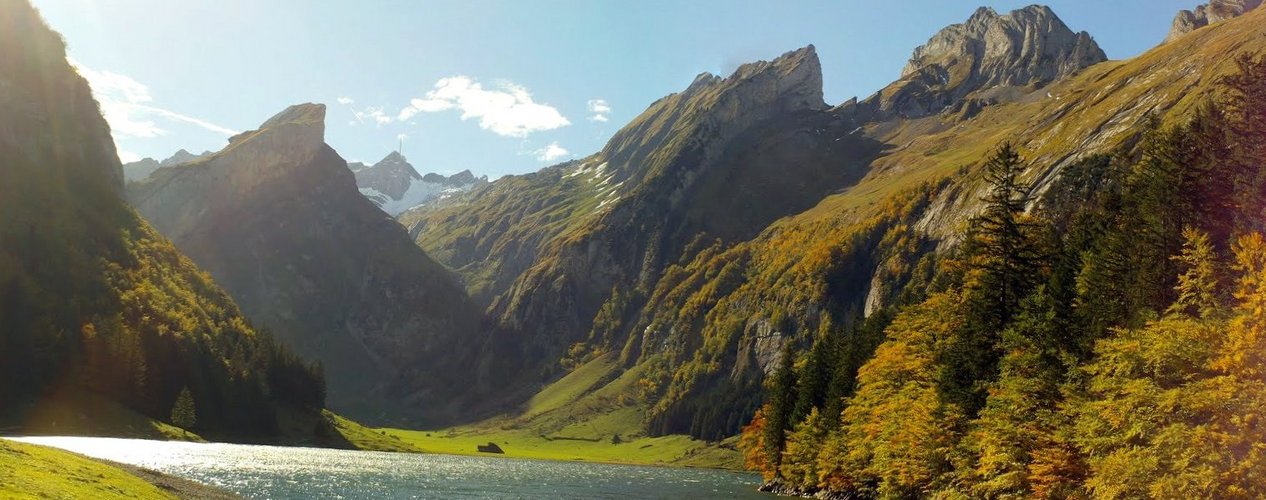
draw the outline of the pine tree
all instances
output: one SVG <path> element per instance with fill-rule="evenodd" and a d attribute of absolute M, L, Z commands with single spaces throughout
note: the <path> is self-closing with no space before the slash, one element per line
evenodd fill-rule
<path fill-rule="evenodd" d="M 768 400 L 763 442 L 765 454 L 765 461 L 776 472 L 780 465 L 787 432 L 791 425 L 791 415 L 796 400 L 794 370 L 794 352 L 790 341 L 787 341 L 782 350 L 778 368 L 774 373 L 767 388 Z"/>
<path fill-rule="evenodd" d="M 1018 154 L 1010 143 L 1004 143 L 986 162 L 986 179 L 990 186 L 989 192 L 983 199 L 985 206 L 983 212 L 972 221 L 970 251 L 976 257 L 973 262 L 981 271 L 979 284 L 987 318 L 996 329 L 1008 322 L 1014 314 L 1020 301 L 1033 287 L 1042 254 L 1031 236 L 1035 225 L 1025 214 L 1029 198 L 1029 186 L 1019 179 L 1025 168 Z"/>
<path fill-rule="evenodd" d="M 179 394 L 173 406 L 171 414 L 171 423 L 176 426 L 181 428 L 186 431 L 196 425 L 196 408 L 192 394 L 188 387 L 184 387 Z"/>
<path fill-rule="evenodd" d="M 1239 225 L 1243 230 L 1260 231 L 1266 229 L 1266 170 L 1266 142 L 1262 128 L 1266 121 L 1266 56 L 1260 55 L 1254 56 L 1246 53 L 1237 58 L 1238 71 L 1223 78 L 1220 83 L 1227 96 L 1225 104 L 1230 124 L 1231 143 L 1234 148 L 1231 160 L 1234 170 L 1236 204 L 1238 208 Z"/>
<path fill-rule="evenodd" d="M 1017 313 L 1021 299 L 1028 295 L 1041 277 L 1044 253 L 1036 237 L 1038 226 L 1025 212 L 1029 199 L 1027 185 L 1019 180 L 1024 168 L 1018 154 L 1009 143 L 1004 143 L 986 162 L 986 178 L 990 186 L 982 213 L 972 220 L 967 241 L 963 250 L 965 274 L 963 287 L 966 293 L 968 322 L 965 328 L 954 332 L 937 354 L 938 388 L 942 397 L 961 406 L 972 417 L 985 403 L 985 390 L 996 376 L 1000 356 L 1000 333 Z"/>
<path fill-rule="evenodd" d="M 1218 295 L 1218 282 L 1216 268 L 1216 256 L 1208 235 L 1192 227 L 1188 227 L 1183 230 L 1184 244 L 1182 252 L 1171 258 L 1186 269 L 1178 278 L 1178 283 L 1175 288 L 1178 293 L 1178 299 L 1169 307 L 1169 312 L 1193 314 L 1201 318 L 1209 318 L 1217 312 L 1221 302 Z"/>

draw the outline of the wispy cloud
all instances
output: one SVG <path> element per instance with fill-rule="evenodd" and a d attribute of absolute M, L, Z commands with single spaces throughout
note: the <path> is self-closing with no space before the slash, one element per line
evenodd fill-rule
<path fill-rule="evenodd" d="M 545 162 L 551 162 L 569 155 L 569 151 L 559 145 L 558 142 L 553 142 L 543 148 L 539 149 L 532 152 L 538 161 Z"/>
<path fill-rule="evenodd" d="M 339 104 L 344 105 L 349 105 L 354 103 L 355 102 L 352 98 L 344 96 L 343 97 L 339 97 L 336 99 Z"/>
<path fill-rule="evenodd" d="M 373 123 L 379 126 L 391 123 L 395 120 L 383 111 L 382 107 L 369 106 L 361 110 L 353 110 L 353 114 L 355 121 L 351 124 L 366 123 Z"/>
<path fill-rule="evenodd" d="M 410 104 L 399 112 L 396 118 L 401 121 L 405 121 L 420 113 L 431 113 L 452 110 L 460 110 L 462 120 L 477 118 L 481 128 L 502 136 L 523 138 L 532 133 L 555 129 L 571 124 L 556 108 L 549 105 L 535 102 L 526 88 L 508 81 L 496 81 L 494 90 L 485 89 L 482 84 L 467 76 L 454 76 L 441 79 L 423 97 L 411 99 Z"/>
<path fill-rule="evenodd" d="M 590 113 L 594 114 L 588 118 L 590 121 L 599 122 L 609 122 L 608 114 L 613 110 L 605 99 L 592 99 L 587 102 L 587 108 Z"/>
<path fill-rule="evenodd" d="M 72 59 L 71 63 L 88 82 L 114 135 L 116 142 L 121 138 L 151 138 L 168 134 L 167 130 L 159 126 L 152 118 L 161 118 L 171 122 L 177 122 L 189 124 L 226 136 L 236 135 L 237 131 L 197 118 L 149 104 L 154 100 L 147 86 L 127 76 L 104 70 L 96 70 L 85 66 Z"/>

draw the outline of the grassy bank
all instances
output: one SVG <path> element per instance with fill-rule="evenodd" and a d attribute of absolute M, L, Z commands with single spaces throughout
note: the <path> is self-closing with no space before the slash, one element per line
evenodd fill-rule
<path fill-rule="evenodd" d="M 71 453 L 45 447 L 0 439 L 0 498 L 104 498 L 164 499 L 179 498 L 137 476 L 118 468 Z"/>
<path fill-rule="evenodd" d="M 490 455 L 477 451 L 477 446 L 495 443 L 507 457 L 739 469 L 742 463 L 733 438 L 714 444 L 679 435 L 649 437 L 641 430 L 645 409 L 637 397 L 636 384 L 642 373 L 636 369 L 621 373 L 610 355 L 592 360 L 541 391 L 517 414 L 494 418 L 480 423 L 439 430 L 420 430 L 381 429 L 376 432 L 378 440 L 385 437 L 426 452 L 468 455 Z"/>

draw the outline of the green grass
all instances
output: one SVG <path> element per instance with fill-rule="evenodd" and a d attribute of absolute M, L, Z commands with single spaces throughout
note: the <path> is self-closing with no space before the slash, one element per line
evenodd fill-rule
<path fill-rule="evenodd" d="M 108 399 L 89 393 L 73 391 L 66 391 L 44 399 L 27 411 L 16 428 L 25 434 L 103 436 L 166 440 L 205 441 L 201 436 L 164 422 L 149 418 Z"/>
<path fill-rule="evenodd" d="M 348 421 L 349 428 L 339 430 L 354 446 L 364 449 L 385 449 L 390 446 L 400 447 L 399 451 L 412 451 L 464 455 L 498 456 L 538 459 L 740 469 L 741 457 L 732 439 L 717 443 L 709 443 L 681 435 L 650 437 L 643 432 L 644 406 L 636 400 L 636 383 L 642 371 L 635 368 L 614 377 L 619 368 L 614 356 L 607 354 L 590 361 L 542 390 L 528 402 L 520 414 L 498 417 L 474 424 L 437 430 L 367 429 Z M 503 449 L 505 455 L 479 454 L 476 446 L 495 443 Z"/>
<path fill-rule="evenodd" d="M 136 476 L 117 468 L 73 454 L 45 447 L 0 439 L 0 497 L 18 499 L 31 498 L 76 499 L 85 498 L 100 499 L 119 498 L 142 499 L 166 499 L 175 497 Z"/>
<path fill-rule="evenodd" d="M 322 415 L 340 437 L 357 449 L 367 451 L 404 452 L 416 453 L 424 451 L 396 436 L 389 434 L 385 431 L 372 429 L 324 409 Z"/>

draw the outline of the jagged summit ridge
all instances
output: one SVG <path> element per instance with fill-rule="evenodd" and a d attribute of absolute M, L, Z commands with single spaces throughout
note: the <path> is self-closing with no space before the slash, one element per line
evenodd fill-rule
<path fill-rule="evenodd" d="M 1239 16 L 1258 7 L 1262 4 L 1262 0 L 1213 0 L 1209 3 L 1200 5 L 1193 10 L 1181 10 L 1175 17 L 1170 31 L 1164 41 L 1168 42 L 1180 36 L 1205 26 Z"/>
<path fill-rule="evenodd" d="M 357 168 L 353 168 L 357 186 L 362 194 L 389 215 L 395 216 L 409 209 L 468 190 L 487 181 L 486 177 L 477 179 L 468 169 L 449 178 L 432 172 L 421 176 L 400 152 L 393 151 L 372 166 Z"/>
<path fill-rule="evenodd" d="M 1003 92 L 998 88 L 1018 88 L 1044 85 L 1071 75 L 1089 66 L 1107 60 L 1106 54 L 1087 32 L 1073 32 L 1049 7 L 1036 5 L 1001 14 L 988 7 L 979 8 L 966 22 L 946 27 L 914 51 L 899 80 L 873 97 L 870 104 L 880 112 L 880 117 L 918 117 L 954 109 L 974 98 L 987 105 L 996 96 L 975 94 Z"/>
<path fill-rule="evenodd" d="M 1106 55 L 1086 31 L 1074 33 L 1049 7 L 1034 5 L 1002 15 L 987 7 L 979 8 L 966 23 L 949 26 L 932 37 L 927 44 L 918 47 L 902 73 L 903 78 L 924 71 L 945 71 L 966 57 L 977 63 L 964 83 L 977 89 L 995 85 L 1020 86 L 1051 81 L 1071 74 L 1087 66 L 1106 60 Z"/>
<path fill-rule="evenodd" d="M 669 162 L 677 151 L 661 150 L 659 146 L 665 137 L 692 135 L 705 128 L 718 144 L 759 122 L 787 114 L 828 109 L 823 98 L 822 72 L 815 46 L 808 46 L 785 53 L 772 60 L 749 63 L 738 67 L 727 79 L 703 72 L 682 92 L 671 94 L 651 104 L 649 108 L 614 135 L 598 155 L 609 164 L 614 176 L 609 181 L 615 185 L 631 178 L 635 181 L 624 186 L 630 188 L 640 182 L 640 178 Z"/>

